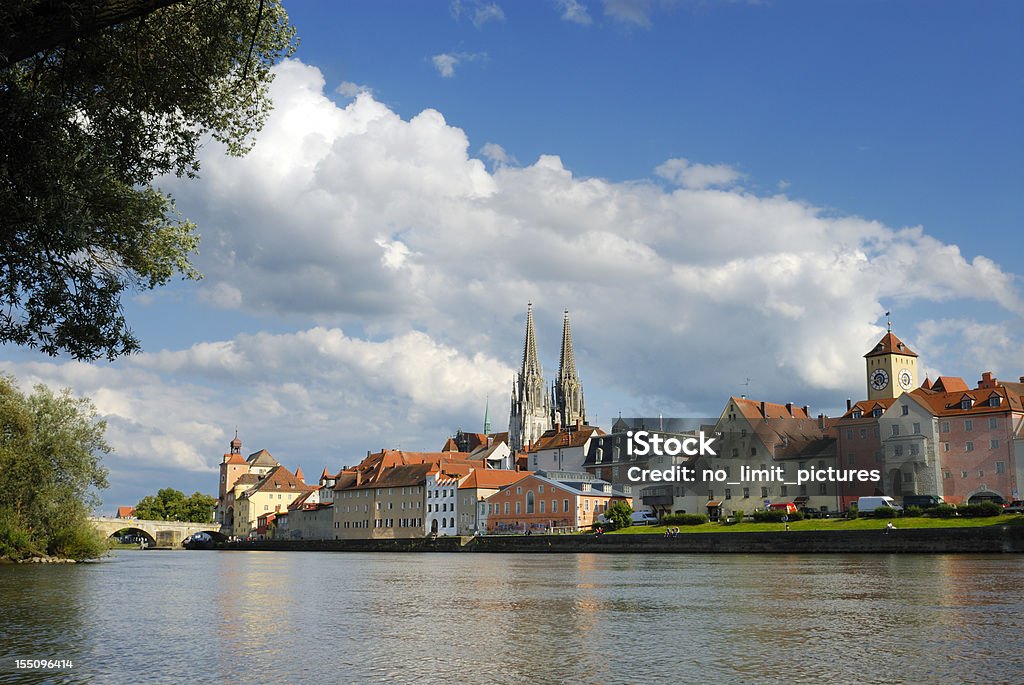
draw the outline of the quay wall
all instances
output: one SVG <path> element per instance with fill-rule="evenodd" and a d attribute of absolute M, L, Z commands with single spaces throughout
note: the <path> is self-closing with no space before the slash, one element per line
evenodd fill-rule
<path fill-rule="evenodd" d="M 1005 526 L 911 529 L 885 530 L 692 533 L 684 533 L 675 538 L 652 534 L 605 535 L 599 538 L 591 534 L 569 535 L 497 535 L 478 537 L 442 537 L 435 540 L 427 538 L 354 540 L 270 540 L 221 544 L 218 549 L 238 550 L 374 552 L 558 553 L 767 553 L 771 554 L 826 553 L 1024 553 L 1024 526 Z"/>

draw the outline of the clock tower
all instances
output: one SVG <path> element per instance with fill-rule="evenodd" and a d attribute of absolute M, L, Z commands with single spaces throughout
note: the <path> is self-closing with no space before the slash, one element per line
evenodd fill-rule
<path fill-rule="evenodd" d="M 919 386 L 918 377 L 917 355 L 891 332 L 891 322 L 886 335 L 865 355 L 868 392 L 868 400 L 888 398 L 894 398 Z"/>

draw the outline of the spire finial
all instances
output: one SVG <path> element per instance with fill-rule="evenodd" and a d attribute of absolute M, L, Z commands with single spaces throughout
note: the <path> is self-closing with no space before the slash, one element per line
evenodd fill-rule
<path fill-rule="evenodd" d="M 485 436 L 491 434 L 491 427 L 489 417 L 489 394 L 485 396 L 485 408 L 484 423 L 483 427 Z"/>
<path fill-rule="evenodd" d="M 891 311 L 887 311 L 886 313 L 887 321 L 887 332 L 891 333 L 892 331 L 892 322 L 890 317 L 891 315 Z"/>

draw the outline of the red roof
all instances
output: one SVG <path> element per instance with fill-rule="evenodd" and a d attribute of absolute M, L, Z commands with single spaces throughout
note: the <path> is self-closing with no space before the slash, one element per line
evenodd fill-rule
<path fill-rule="evenodd" d="M 134 516 L 135 507 L 127 506 L 118 506 L 116 517 L 119 518 L 130 518 Z"/>
<path fill-rule="evenodd" d="M 892 332 L 888 332 L 876 345 L 871 351 L 864 355 L 865 358 L 890 354 L 896 354 L 913 357 L 919 356 L 914 352 L 901 341 Z"/>
<path fill-rule="evenodd" d="M 516 471 L 497 469 L 474 469 L 464 481 L 460 484 L 459 489 L 473 489 L 477 488 L 490 489 L 497 489 L 515 483 L 533 473 L 529 471 Z"/>

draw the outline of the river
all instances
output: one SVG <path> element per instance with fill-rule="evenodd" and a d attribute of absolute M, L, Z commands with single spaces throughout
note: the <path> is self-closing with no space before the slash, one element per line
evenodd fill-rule
<path fill-rule="evenodd" d="M 547 555 L 118 551 L 106 560 L 86 565 L 0 565 L 0 683 L 371 683 L 905 683 L 1024 682 L 1024 556 L 898 555 Z M 72 667 L 54 670 L 16 669 L 15 659 L 70 660 Z"/>

